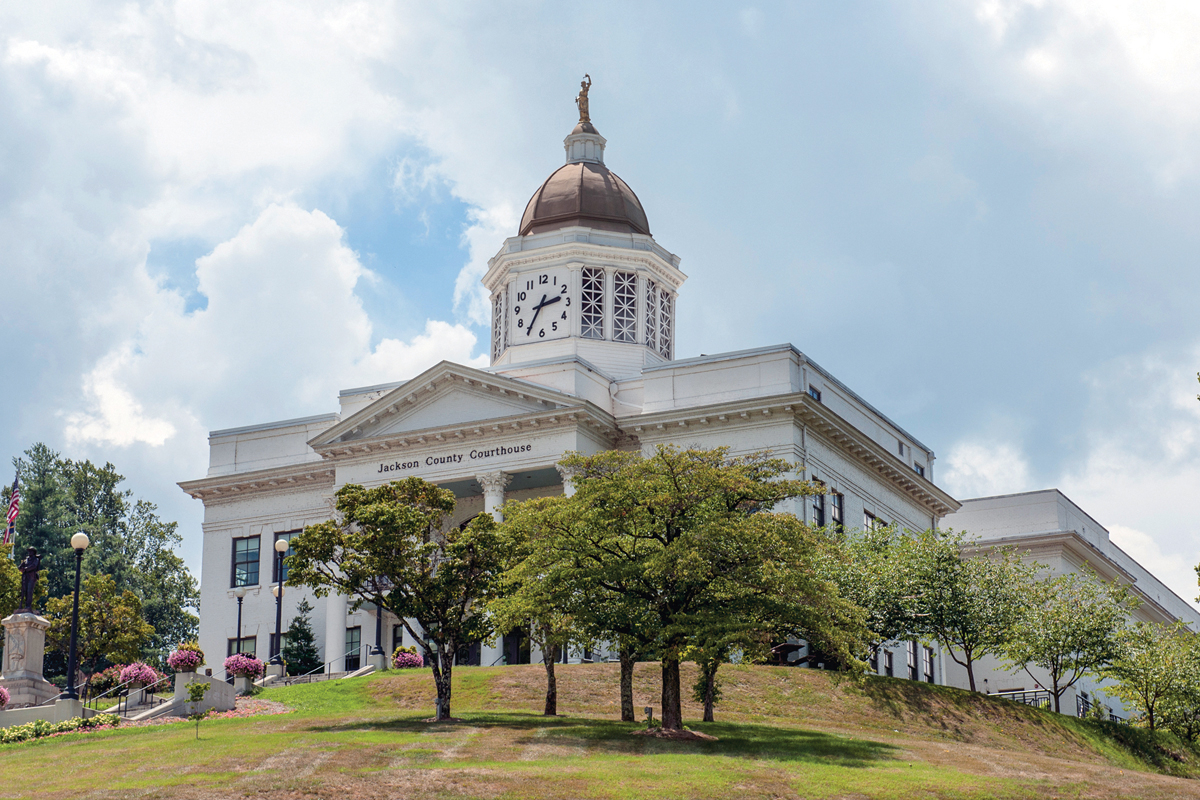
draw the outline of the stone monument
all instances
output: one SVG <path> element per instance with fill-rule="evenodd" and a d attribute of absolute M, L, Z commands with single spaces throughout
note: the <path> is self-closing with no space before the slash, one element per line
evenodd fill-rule
<path fill-rule="evenodd" d="M 22 574 L 22 607 L 0 622 L 4 626 L 5 636 L 0 678 L 10 695 L 9 709 L 40 704 L 59 695 L 60 689 L 43 678 L 43 662 L 46 632 L 50 622 L 33 611 L 33 602 L 41 560 L 35 549 L 30 547 L 18 568 Z"/>

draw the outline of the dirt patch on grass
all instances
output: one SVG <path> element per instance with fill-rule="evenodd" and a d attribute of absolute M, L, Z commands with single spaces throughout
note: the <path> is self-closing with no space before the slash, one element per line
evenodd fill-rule
<path fill-rule="evenodd" d="M 686 730 L 668 730 L 660 728 L 651 728 L 632 731 L 631 735 L 642 736 L 664 740 L 689 742 L 708 741 L 714 742 L 718 741 L 718 737 L 696 731 Z"/>

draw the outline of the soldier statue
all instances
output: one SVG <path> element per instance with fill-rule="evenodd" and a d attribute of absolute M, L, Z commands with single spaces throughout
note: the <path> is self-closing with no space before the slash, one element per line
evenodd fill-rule
<path fill-rule="evenodd" d="M 17 566 L 22 575 L 21 589 L 22 593 L 22 606 L 19 610 L 33 612 L 33 602 L 36 589 L 41 562 L 41 557 L 33 547 L 29 547 L 22 562 Z"/>

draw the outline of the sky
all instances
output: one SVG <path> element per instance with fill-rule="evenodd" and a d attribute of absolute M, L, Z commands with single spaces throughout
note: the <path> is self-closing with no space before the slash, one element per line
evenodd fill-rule
<path fill-rule="evenodd" d="M 336 411 L 338 389 L 405 379 L 443 359 L 486 366 L 488 320 L 480 278 L 536 188 L 562 161 L 581 75 L 590 73 L 592 119 L 607 139 L 606 163 L 639 193 L 657 241 L 680 256 L 689 279 L 678 298 L 678 357 L 791 342 L 936 452 L 935 480 L 957 498 L 1057 487 L 1110 530 L 1113 540 L 1190 602 L 1200 553 L 1200 240 L 1200 6 L 1180 0 L 953 0 L 949 2 L 607 3 L 588 10 L 541 2 L 459 3 L 214 0 L 0 5 L 0 329 L 5 347 L 0 453 L 15 456 L 39 440 L 69 457 L 114 462 L 133 490 L 182 526 L 185 559 L 199 573 L 201 507 L 174 484 L 206 474 L 208 430 Z"/>

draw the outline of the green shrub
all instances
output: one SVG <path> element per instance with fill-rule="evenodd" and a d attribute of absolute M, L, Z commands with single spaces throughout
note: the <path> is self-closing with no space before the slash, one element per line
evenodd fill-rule
<path fill-rule="evenodd" d="M 88 718 L 77 717 L 58 723 L 54 723 L 44 720 L 38 720 L 0 730 L 0 744 L 10 744 L 64 733 L 108 727 L 116 727 L 120 722 L 120 717 L 115 714 L 99 714 Z"/>

